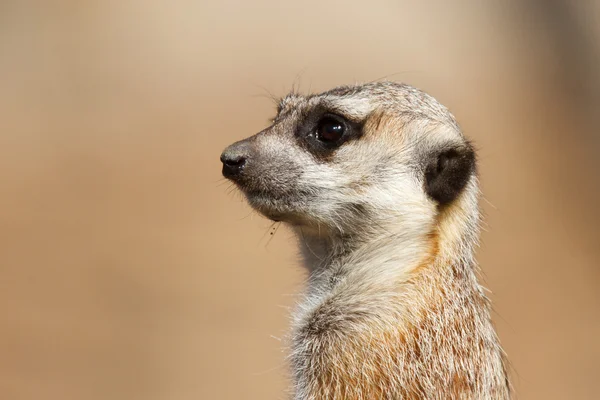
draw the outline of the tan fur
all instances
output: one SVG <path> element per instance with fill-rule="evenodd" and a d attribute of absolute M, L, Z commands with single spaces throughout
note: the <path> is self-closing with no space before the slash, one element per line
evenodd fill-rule
<path fill-rule="evenodd" d="M 459 170 L 440 184 L 445 185 L 461 176 L 465 178 L 446 202 L 430 187 L 427 173 L 440 168 L 441 155 L 449 150 L 474 154 L 449 111 L 430 96 L 407 85 L 383 82 L 337 88 L 319 95 L 303 96 L 293 93 L 282 100 L 272 126 L 244 141 L 234 144 L 223 153 L 224 160 L 247 159 L 243 171 L 233 177 L 253 207 L 270 218 L 285 221 L 296 231 L 309 275 L 307 293 L 293 316 L 290 360 L 293 373 L 293 392 L 295 400 L 348 399 L 510 399 L 511 392 L 504 355 L 490 319 L 490 304 L 477 280 L 474 253 L 479 237 L 478 180 L 474 169 Z M 313 128 L 323 111 L 353 123 L 353 136 L 331 151 L 323 151 Z"/>
<path fill-rule="evenodd" d="M 354 316 L 349 313 L 345 316 L 354 327 L 347 332 L 342 326 L 315 332 L 316 340 L 307 361 L 314 376 L 307 392 L 297 398 L 305 399 L 510 399 L 510 388 L 503 354 L 489 320 L 489 304 L 476 281 L 473 270 L 468 266 L 456 264 L 440 255 L 439 242 L 440 233 L 431 233 L 429 254 L 411 272 L 411 278 L 392 283 L 396 293 L 387 293 L 384 298 L 374 301 L 368 297 L 378 295 L 365 288 L 359 289 L 362 302 L 372 302 L 373 313 Z M 325 314 L 336 309 L 338 305 L 315 310 L 314 317 L 328 318 Z M 301 330 L 295 332 L 295 341 L 312 342 L 313 338 Z M 377 311 L 396 316 L 382 323 Z"/>

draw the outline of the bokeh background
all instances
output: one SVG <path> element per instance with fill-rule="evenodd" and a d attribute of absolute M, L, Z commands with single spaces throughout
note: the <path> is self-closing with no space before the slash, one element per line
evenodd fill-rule
<path fill-rule="evenodd" d="M 494 320 L 513 367 L 513 379 L 519 399 L 596 399 L 600 371 L 600 167 L 600 2 L 559 0 L 467 1 L 307 1 L 1 0 L 0 5 L 0 399 L 90 399 L 285 399 L 287 382 L 284 345 L 290 307 L 295 304 L 304 279 L 290 232 L 281 226 L 271 238 L 269 222 L 255 215 L 220 177 L 219 154 L 227 144 L 262 130 L 275 111 L 270 96 L 282 96 L 295 85 L 302 92 L 319 91 L 338 85 L 384 78 L 411 83 L 433 94 L 451 109 L 479 149 L 486 222 L 479 258 L 494 304 Z"/>

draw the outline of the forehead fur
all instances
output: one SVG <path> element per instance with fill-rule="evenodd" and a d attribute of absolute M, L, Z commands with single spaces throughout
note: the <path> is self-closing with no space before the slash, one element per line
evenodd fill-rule
<path fill-rule="evenodd" d="M 453 115 L 441 104 L 431 96 L 409 85 L 391 82 L 375 82 L 360 85 L 342 86 L 317 94 L 303 95 L 293 92 L 281 99 L 274 122 L 287 121 L 294 123 L 301 121 L 314 112 L 320 113 L 324 111 L 342 116 L 363 126 L 363 138 L 386 138 L 395 147 L 401 144 L 397 140 L 398 134 L 402 133 L 406 140 L 422 148 L 440 147 L 445 143 L 460 143 L 465 140 Z"/>
<path fill-rule="evenodd" d="M 351 119 L 366 119 L 373 111 L 390 112 L 410 120 L 423 119 L 456 126 L 456 122 L 453 116 L 447 109 L 431 96 L 409 85 L 392 82 L 374 82 L 360 85 L 341 86 L 322 93 L 303 96 L 297 93 L 291 93 L 282 98 L 278 106 L 276 119 L 295 111 L 305 110 L 313 107 L 322 106 L 333 112 L 337 112 Z"/>

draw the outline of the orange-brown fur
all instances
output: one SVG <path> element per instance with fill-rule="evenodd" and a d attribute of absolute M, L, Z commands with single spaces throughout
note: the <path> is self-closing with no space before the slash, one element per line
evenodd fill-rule
<path fill-rule="evenodd" d="M 282 99 L 272 125 L 254 136 L 231 145 L 222 155 L 224 173 L 241 187 L 252 206 L 267 217 L 286 222 L 296 231 L 309 276 L 307 292 L 294 314 L 291 353 L 295 400 L 347 399 L 354 400 L 381 399 L 510 399 L 505 359 L 490 318 L 490 304 L 478 282 L 474 252 L 479 236 L 478 184 L 475 152 L 449 111 L 430 96 L 408 85 L 385 82 L 374 83 L 341 87 L 319 94 L 304 96 L 293 93 Z"/>
<path fill-rule="evenodd" d="M 410 272 L 408 279 L 401 278 L 392 285 L 394 293 L 386 297 L 387 305 L 379 304 L 381 314 L 389 314 L 391 308 L 397 315 L 382 325 L 377 303 L 373 302 L 372 313 L 354 315 L 349 310 L 334 324 L 310 331 L 311 321 L 304 327 L 310 329 L 295 333 L 296 339 L 315 344 L 304 355 L 308 360 L 311 384 L 302 399 L 350 399 L 355 400 L 378 399 L 509 399 L 511 390 L 507 376 L 505 356 L 499 346 L 489 318 L 489 302 L 477 282 L 473 264 L 458 263 L 449 256 L 457 252 L 453 234 L 439 231 L 463 212 L 463 207 L 459 204 L 440 211 L 436 228 L 426 236 L 428 252 Z M 337 305 L 335 296 L 322 303 L 331 305 L 313 310 L 313 318 L 328 319 L 328 313 L 338 313 L 342 303 L 348 301 L 342 298 Z M 360 296 L 366 302 L 371 295 L 366 289 Z M 438 376 L 427 376 L 429 371 L 445 371 Z"/>

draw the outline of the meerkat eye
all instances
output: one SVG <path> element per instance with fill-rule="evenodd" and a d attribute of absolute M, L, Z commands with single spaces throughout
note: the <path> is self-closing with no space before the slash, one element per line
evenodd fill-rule
<path fill-rule="evenodd" d="M 341 139 L 344 134 L 346 129 L 344 124 L 336 119 L 331 117 L 325 117 L 319 121 L 316 130 L 316 136 L 319 141 L 326 143 L 332 143 L 336 142 Z"/>

